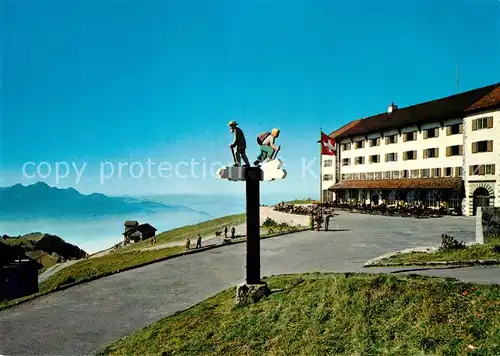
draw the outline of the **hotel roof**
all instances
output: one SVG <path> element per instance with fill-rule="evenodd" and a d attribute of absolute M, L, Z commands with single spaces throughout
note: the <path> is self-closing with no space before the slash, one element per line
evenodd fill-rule
<path fill-rule="evenodd" d="M 390 114 L 386 112 L 363 119 L 353 121 L 346 125 L 342 128 L 334 132 L 337 138 L 346 138 L 351 136 L 367 134 L 380 131 L 394 129 L 431 122 L 437 122 L 452 118 L 461 118 L 473 112 L 493 108 L 500 107 L 500 83 L 495 84 L 435 100 L 403 108 L 396 109 Z M 342 131 L 341 130 L 349 126 L 350 127 Z"/>

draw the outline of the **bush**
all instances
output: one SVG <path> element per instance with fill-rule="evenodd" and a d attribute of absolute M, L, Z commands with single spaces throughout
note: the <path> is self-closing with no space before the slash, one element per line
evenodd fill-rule
<path fill-rule="evenodd" d="M 264 222 L 262 226 L 268 228 L 277 227 L 278 225 L 276 221 L 268 217 Z"/>
<path fill-rule="evenodd" d="M 455 250 L 464 249 L 466 246 L 464 241 L 458 242 L 454 237 L 444 234 L 443 233 L 441 237 L 442 241 L 440 248 L 441 251 L 448 251 Z"/>

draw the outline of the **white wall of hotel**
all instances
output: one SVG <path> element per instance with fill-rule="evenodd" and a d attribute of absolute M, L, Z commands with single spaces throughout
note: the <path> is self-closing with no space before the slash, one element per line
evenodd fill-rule
<path fill-rule="evenodd" d="M 335 199 L 335 194 L 326 190 L 342 179 L 344 174 L 396 171 L 401 175 L 401 171 L 408 170 L 411 179 L 411 170 L 430 169 L 431 173 L 433 168 L 442 168 L 440 176 L 444 176 L 443 168 L 452 167 L 452 176 L 456 176 L 456 167 L 462 167 L 461 172 L 465 187 L 465 198 L 462 203 L 462 211 L 464 215 L 473 215 L 473 196 L 477 188 L 484 188 L 489 194 L 489 206 L 500 206 L 500 110 L 496 110 L 468 116 L 464 118 L 448 119 L 442 123 L 438 122 L 422 124 L 420 130 L 415 126 L 404 127 L 400 130 L 392 130 L 367 134 L 368 141 L 364 136 L 352 137 L 352 144 L 350 150 L 342 151 L 341 146 L 345 143 L 351 142 L 350 139 L 343 139 L 338 144 L 340 156 L 322 156 L 322 173 L 320 180 L 323 201 Z M 469 175 L 469 165 L 492 165 L 496 165 L 494 174 L 476 175 Z M 472 121 L 478 118 L 493 116 L 493 128 L 472 131 Z M 472 142 L 493 140 L 493 152 L 472 153 Z M 447 126 L 463 123 L 463 129 L 462 133 L 447 135 Z M 447 156 L 447 147 L 462 145 L 462 155 Z M 438 158 L 424 158 L 424 150 L 438 147 Z M 424 138 L 426 129 L 438 128 L 439 133 L 438 137 Z M 416 132 L 416 140 L 404 142 L 403 137 L 406 132 Z M 408 151 L 417 151 L 416 159 L 403 160 L 403 154 Z M 386 154 L 397 153 L 397 162 L 385 162 Z M 397 134 L 397 143 L 386 144 L 385 137 Z M 370 147 L 370 139 L 382 136 L 379 145 Z M 380 155 L 380 163 L 370 163 L 371 155 Z M 356 149 L 354 143 L 360 140 L 365 141 L 365 147 Z M 356 164 L 355 159 L 360 156 L 366 157 L 364 164 Z M 350 165 L 343 165 L 343 159 L 350 159 Z M 336 180 L 336 171 L 338 167 L 340 171 Z M 332 159 L 332 165 L 324 163 Z M 338 159 L 339 166 L 335 165 Z"/>
<path fill-rule="evenodd" d="M 473 211 L 474 193 L 482 194 L 478 191 L 488 192 L 489 202 L 490 206 L 500 207 L 500 181 L 499 177 L 500 173 L 500 110 L 479 113 L 464 118 L 464 148 L 464 166 L 465 198 L 463 204 L 463 210 L 465 215 L 473 215 Z M 494 174 L 475 175 L 471 175 L 469 171 L 471 166 L 476 165 L 491 165 L 495 164 L 495 169 Z M 493 148 L 492 152 L 472 153 L 472 143 L 479 141 L 489 141 L 493 141 Z M 486 117 L 493 117 L 493 127 L 489 129 L 481 129 L 473 130 L 472 127 L 474 120 Z"/>

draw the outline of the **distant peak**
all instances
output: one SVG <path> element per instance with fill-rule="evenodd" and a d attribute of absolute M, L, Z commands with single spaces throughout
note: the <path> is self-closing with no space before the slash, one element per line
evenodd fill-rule
<path fill-rule="evenodd" d="M 31 185 L 34 187 L 42 187 L 46 188 L 50 187 L 47 183 L 40 181 Z"/>

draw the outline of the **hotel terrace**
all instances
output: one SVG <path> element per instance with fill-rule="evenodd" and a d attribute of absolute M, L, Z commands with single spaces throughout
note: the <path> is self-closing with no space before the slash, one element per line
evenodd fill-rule
<path fill-rule="evenodd" d="M 445 206 L 450 209 L 461 210 L 463 215 L 474 215 L 478 206 L 500 206 L 500 83 L 436 100 L 404 108 L 391 104 L 386 112 L 363 119 L 353 121 L 328 135 L 337 141 L 337 156 L 322 155 L 321 201 L 362 202 L 369 204 L 423 204 L 427 206 Z"/>

